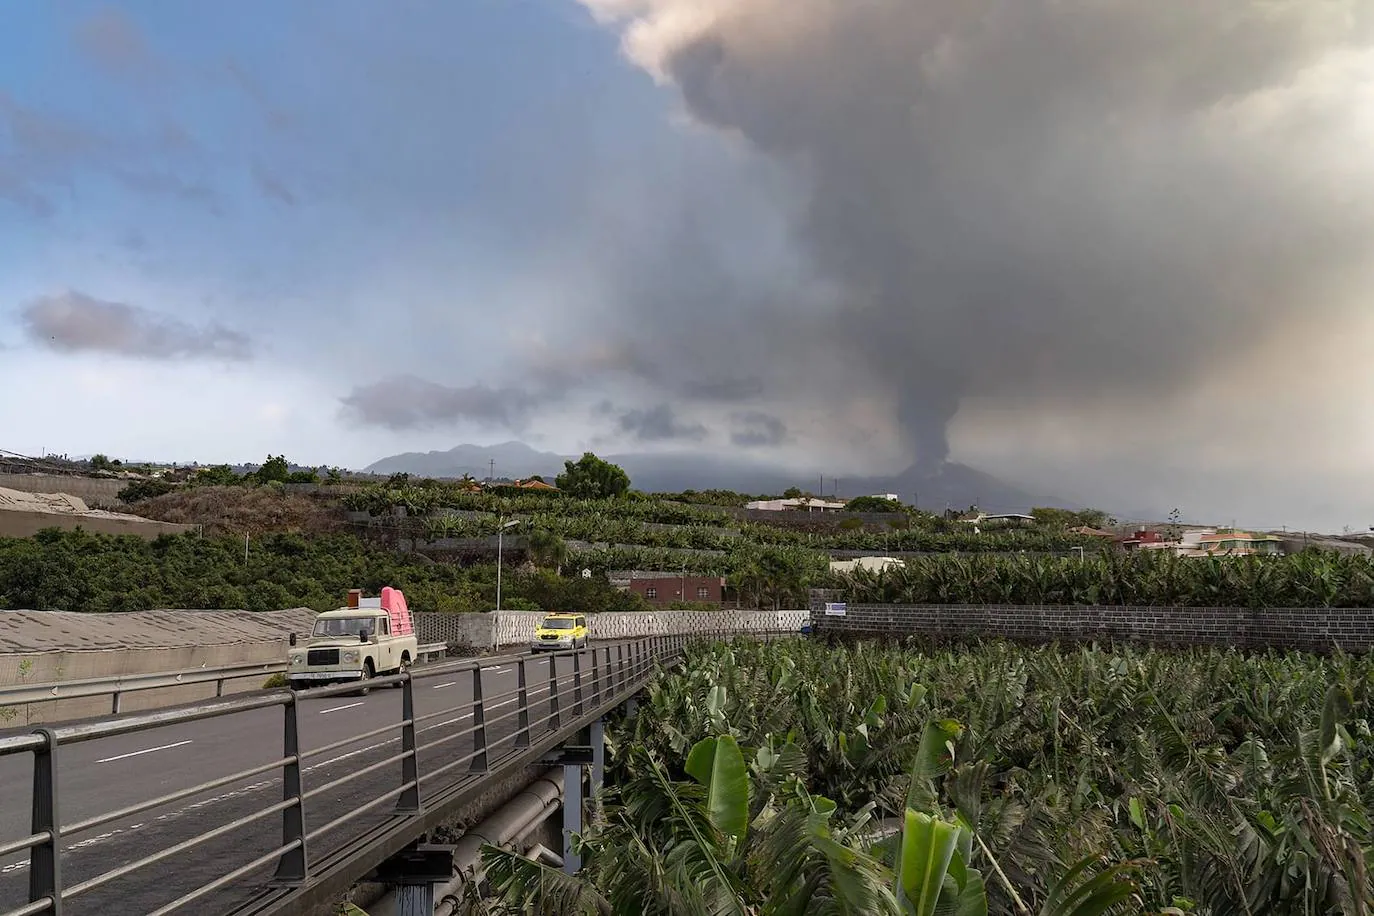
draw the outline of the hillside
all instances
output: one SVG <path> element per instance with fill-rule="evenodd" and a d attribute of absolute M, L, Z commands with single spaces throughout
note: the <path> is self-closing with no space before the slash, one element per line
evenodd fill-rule
<path fill-rule="evenodd" d="M 267 488 L 202 486 L 179 490 L 136 502 L 137 512 L 146 519 L 203 526 L 204 536 L 235 535 L 259 536 L 271 532 L 286 533 L 325 534 L 342 530 L 347 527 L 336 508 L 322 501 Z"/>
<path fill-rule="evenodd" d="M 991 511 L 1024 511 L 1033 506 L 1080 508 L 1075 501 L 1052 495 L 1036 494 L 965 465 L 947 462 L 932 473 L 914 466 L 897 475 L 838 478 L 838 493 L 844 497 L 893 492 L 909 502 L 916 499 L 923 508 L 941 511 L 946 507 L 963 508 L 976 504 Z M 602 456 L 626 469 L 636 488 L 645 492 L 721 489 L 754 494 L 779 494 L 790 487 L 813 489 L 821 483 L 819 478 L 735 458 L 706 454 L 682 452 L 674 453 L 631 453 Z M 407 473 L 422 477 L 459 478 L 466 474 L 481 480 L 493 473 L 498 478 L 522 478 L 538 474 L 551 480 L 570 456 L 538 451 L 523 443 L 513 441 L 491 446 L 466 444 L 444 451 L 403 453 L 378 460 L 363 470 L 375 474 Z M 828 494 L 834 484 L 828 476 L 825 485 Z"/>

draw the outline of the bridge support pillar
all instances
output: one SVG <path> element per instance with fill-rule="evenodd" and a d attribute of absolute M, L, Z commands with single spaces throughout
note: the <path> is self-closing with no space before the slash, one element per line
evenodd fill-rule
<path fill-rule="evenodd" d="M 563 871 L 568 874 L 575 874 L 580 870 L 581 862 L 580 854 L 574 852 L 574 835 L 582 833 L 583 795 L 583 770 L 581 764 L 565 764 L 563 768 L 564 776 L 563 825 Z"/>
<path fill-rule="evenodd" d="M 416 844 L 383 863 L 372 876 L 376 881 L 394 886 L 396 890 L 396 916 L 433 916 L 435 909 L 435 884 L 448 882 L 452 878 L 454 863 L 454 847 Z"/>
<path fill-rule="evenodd" d="M 434 885 L 429 883 L 423 884 L 401 885 L 398 888 L 396 916 L 433 916 L 435 905 Z"/>
<path fill-rule="evenodd" d="M 604 720 L 598 717 L 590 726 L 590 741 L 593 755 L 591 785 L 591 793 L 594 795 L 600 791 L 604 780 L 604 757 L 605 753 Z"/>

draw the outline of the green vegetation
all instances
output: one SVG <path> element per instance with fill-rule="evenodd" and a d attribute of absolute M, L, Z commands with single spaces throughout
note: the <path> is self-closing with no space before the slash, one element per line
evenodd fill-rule
<path fill-rule="evenodd" d="M 674 781 L 658 759 L 638 754 L 634 774 L 583 841 L 583 848 L 595 851 L 589 867 L 575 878 L 489 846 L 483 851 L 488 876 L 501 902 L 494 906 L 471 895 L 464 908 L 467 913 L 576 913 L 761 914 L 839 913 L 860 916 L 986 916 L 989 910 L 984 875 L 974 866 L 974 832 L 962 823 L 906 808 L 894 839 L 873 842 L 870 806 L 856 817 L 840 813 L 832 800 L 809 794 L 787 754 L 762 753 L 754 759 L 752 777 L 741 748 L 730 734 L 699 740 L 685 759 L 686 780 Z M 1071 868 L 1052 890 L 1045 912 L 1063 916 L 1098 916 L 1110 907 L 1135 896 L 1124 865 L 1090 874 L 1087 860 Z M 929 772 L 937 771 L 943 747 L 930 743 Z M 913 779 L 930 783 L 920 763 Z"/>
<path fill-rule="evenodd" d="M 921 558 L 878 572 L 857 570 L 845 580 L 848 599 L 854 603 L 947 604 L 1085 604 L 1234 607 L 1374 607 L 1374 560 L 1363 556 L 1310 551 L 1282 557 L 1188 558 L 1163 551 L 1126 553 L 1110 552 L 1080 558 L 978 556 L 974 555 Z"/>
<path fill-rule="evenodd" d="M 1367 714 L 1374 659 L 1269 653 L 1025 649 L 1001 643 L 934 653 L 877 645 L 828 647 L 811 641 L 741 642 L 691 648 L 684 669 L 658 673 L 636 718 L 613 724 L 605 811 L 582 838 L 586 867 L 577 882 L 489 849 L 489 874 L 504 899 L 491 912 L 802 913 L 990 912 L 994 914 L 1191 913 L 1199 916 L 1363 914 L 1373 911 L 1374 765 Z"/>
<path fill-rule="evenodd" d="M 133 503 L 162 496 L 172 492 L 177 489 L 176 485 L 158 478 L 134 479 L 120 490 L 115 497 L 120 501 L 126 503 Z"/>
<path fill-rule="evenodd" d="M 977 532 L 968 524 L 908 510 L 892 512 L 881 524 L 867 524 L 856 518 L 777 519 L 764 522 L 742 521 L 725 508 L 683 503 L 641 493 L 606 499 L 581 499 L 556 491 L 472 491 L 460 485 L 426 481 L 364 487 L 342 498 L 346 510 L 364 512 L 387 524 L 393 507 L 404 508 L 407 526 L 418 526 L 427 537 L 480 537 L 493 533 L 498 517 L 523 519 L 529 529 L 545 528 L 567 539 L 629 547 L 728 551 L 743 540 L 762 546 L 787 546 L 818 550 L 941 552 L 958 550 L 974 552 L 1061 551 L 1076 547 L 1097 550 L 1101 542 L 1052 526 Z"/>
<path fill-rule="evenodd" d="M 591 452 L 586 452 L 577 462 L 565 461 L 565 472 L 557 476 L 556 485 L 560 490 L 575 498 L 602 499 L 620 497 L 630 489 L 630 478 L 621 467 L 598 457 Z"/>
<path fill-rule="evenodd" d="M 401 588 L 416 610 L 483 611 L 495 606 L 495 564 L 462 567 L 371 545 L 350 534 L 308 537 L 298 534 L 270 534 L 249 543 L 246 562 L 244 539 L 163 535 L 154 540 L 49 529 L 27 539 L 0 538 L 0 608 L 102 612 L 145 610 L 154 608 L 275 610 L 301 606 L 326 611 L 340 606 L 349 588 L 361 587 L 375 594 L 384 584 Z M 505 573 L 502 602 L 510 609 L 602 611 L 647 609 L 638 597 L 614 589 L 605 578 L 562 578 L 547 570 L 530 573 Z"/>
<path fill-rule="evenodd" d="M 763 519 L 739 510 L 749 495 L 727 491 L 645 494 L 631 490 L 624 470 L 589 453 L 566 463 L 557 491 L 478 486 L 474 480 L 446 482 L 397 474 L 380 483 L 348 482 L 331 469 L 328 488 L 295 490 L 289 484 L 319 482 L 319 470 L 294 471 L 284 455 L 269 455 L 258 469 L 242 476 L 226 465 L 175 471 L 166 479 L 133 479 L 119 496 L 148 518 L 193 525 L 211 541 L 194 549 L 199 557 L 195 581 L 164 570 L 134 573 L 154 562 L 137 542 L 110 542 L 98 550 L 111 561 L 84 571 L 68 584 L 31 571 L 0 580 L 0 597 L 9 604 L 113 610 L 163 606 L 332 606 L 339 586 L 365 583 L 338 583 L 327 567 L 338 562 L 384 570 L 402 566 L 420 590 L 435 584 L 427 606 L 464 610 L 489 608 L 495 531 L 502 520 L 519 523 L 505 534 L 506 562 L 521 569 L 508 593 L 512 608 L 548 606 L 591 612 L 615 603 L 604 577 L 618 571 L 649 570 L 723 576 L 742 607 L 805 607 L 808 588 L 849 588 L 856 600 L 1005 601 L 1013 593 L 1053 600 L 1086 600 L 1083 595 L 1108 593 L 1088 569 L 1027 556 L 1026 567 L 946 554 L 1036 554 L 1099 549 L 1101 542 L 1068 532 L 1066 525 L 1096 520 L 1102 514 L 1037 510 L 1044 523 L 980 531 L 961 519 L 920 512 L 893 500 L 862 496 L 849 504 L 864 514 L 787 514 Z M 213 540 L 221 535 L 247 536 L 270 554 L 277 549 L 270 535 L 294 536 L 307 552 L 332 555 L 323 572 L 275 566 L 256 579 L 244 572 L 256 562 L 231 561 L 239 546 Z M 902 574 L 844 580 L 828 571 L 831 558 L 868 553 L 933 555 Z M 426 570 L 427 558 L 390 556 L 387 548 L 404 548 L 434 558 L 476 564 L 469 569 Z M 600 584 L 593 595 L 571 580 L 586 568 Z M 59 549 L 50 569 L 61 570 L 71 561 Z M 1 555 L 21 555 L 26 548 L 6 545 Z M 161 563 L 184 562 L 174 550 Z"/>
<path fill-rule="evenodd" d="M 861 496 L 847 502 L 844 511 L 868 513 L 893 513 L 901 511 L 903 507 L 899 501 L 877 496 Z"/>
<path fill-rule="evenodd" d="M 1084 526 L 1100 529 L 1114 522 L 1106 513 L 1099 510 L 1090 509 L 1075 511 L 1056 508 L 1039 507 L 1032 509 L 1030 514 L 1041 524 L 1057 526 L 1066 528 Z"/>

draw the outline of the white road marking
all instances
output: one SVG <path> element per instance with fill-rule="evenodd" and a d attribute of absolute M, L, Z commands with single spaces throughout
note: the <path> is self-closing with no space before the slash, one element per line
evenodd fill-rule
<path fill-rule="evenodd" d="M 154 752 L 178 747 L 191 744 L 191 739 L 161 746 L 128 753 L 97 760 L 96 763 L 106 763 L 139 756 Z"/>
<path fill-rule="evenodd" d="M 485 667 L 480 670 L 484 671 L 491 671 L 496 672 L 504 670 L 504 666 L 492 666 L 488 667 Z"/>
<path fill-rule="evenodd" d="M 448 682 L 433 686 L 432 689 L 441 689 L 453 686 L 458 682 Z"/>
<path fill-rule="evenodd" d="M 320 714 L 325 714 L 337 711 L 353 708 L 364 705 L 362 701 L 359 702 L 348 704 L 342 706 L 321 710 L 320 709 Z"/>
<path fill-rule="evenodd" d="M 421 733 L 449 725 L 455 724 L 464 720 L 471 718 L 473 714 L 469 713 L 453 719 L 423 727 L 419 730 Z"/>
<path fill-rule="evenodd" d="M 387 746 L 400 740 L 397 736 L 388 740 L 363 747 L 311 765 L 304 768 L 303 772 L 307 773 L 319 768 L 342 761 L 366 752 Z"/>

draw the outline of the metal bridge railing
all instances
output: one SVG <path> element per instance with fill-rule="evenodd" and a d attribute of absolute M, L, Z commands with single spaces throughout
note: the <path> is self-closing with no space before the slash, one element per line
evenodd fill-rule
<path fill-rule="evenodd" d="M 212 683 L 216 685 L 216 698 L 223 695 L 225 682 L 287 672 L 286 662 L 252 662 L 138 674 L 131 674 L 40 683 L 6 685 L 0 686 L 0 707 L 15 706 L 106 696 L 111 696 L 111 714 L 121 714 L 123 695 L 136 692 Z M 417 652 L 421 660 L 443 653 L 447 647 L 443 642 L 418 646 Z"/>
<path fill-rule="evenodd" d="M 157 910 L 153 916 L 174 912 L 275 861 L 275 885 L 300 886 L 311 881 L 311 843 L 358 815 L 390 804 L 393 815 L 412 816 L 421 813 L 420 787 L 450 773 L 450 784 L 501 768 L 502 760 L 530 747 L 531 735 L 555 732 L 598 709 L 609 709 L 644 685 L 655 665 L 678 656 L 690 637 L 657 635 L 549 655 L 548 700 L 532 704 L 528 655 L 475 659 L 439 664 L 370 681 L 369 686 L 399 685 L 402 689 L 401 720 L 303 752 L 300 747 L 298 712 L 301 700 L 345 694 L 358 689 L 352 683 L 301 691 L 279 690 L 175 709 L 136 714 L 71 725 L 36 728 L 32 733 L 0 739 L 0 756 L 31 753 L 33 763 L 31 828 L 28 836 L 0 843 L 0 856 L 29 851 L 29 903 L 0 915 L 61 914 L 64 903 L 118 879 L 149 868 L 245 826 L 274 817 L 279 820 L 282 841 L 272 850 L 184 893 Z M 281 755 L 275 760 L 78 821 L 61 824 L 57 764 L 63 749 L 83 742 L 278 706 L 282 709 Z M 282 799 L 187 839 L 74 884 L 63 883 L 62 846 L 64 838 L 272 771 L 281 772 Z M 400 752 L 307 789 L 301 780 L 304 762 L 350 744 L 399 730 Z M 307 831 L 305 813 L 312 799 L 388 767 L 397 767 L 397 781 L 389 789 L 349 808 L 346 814 Z M 470 672 L 473 696 L 460 704 L 416 717 L 413 684 L 419 679 Z M 492 696 L 485 695 L 481 669 L 495 665 L 517 665 L 517 687 Z M 472 749 L 422 773 L 418 754 L 470 737 Z M 458 713 L 469 724 L 417 745 L 417 724 Z M 515 720 L 511 734 L 493 739 L 493 726 Z"/>

